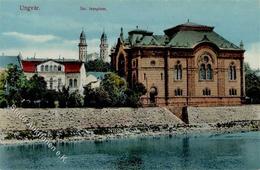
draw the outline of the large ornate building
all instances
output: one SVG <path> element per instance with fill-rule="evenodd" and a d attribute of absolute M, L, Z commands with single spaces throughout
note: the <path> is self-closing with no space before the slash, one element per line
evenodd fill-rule
<path fill-rule="evenodd" d="M 214 27 L 196 24 L 189 22 L 164 30 L 165 35 L 156 35 L 152 32 L 136 28 L 128 33 L 128 37 L 124 39 L 123 30 L 121 29 L 120 37 L 116 46 L 111 55 L 111 63 L 113 68 L 122 76 L 126 78 L 130 85 L 136 82 L 140 82 L 144 84 L 148 91 L 146 95 L 141 98 L 144 105 L 158 105 L 183 106 L 187 105 L 194 106 L 208 106 L 231 105 L 237 105 L 241 103 L 245 94 L 245 87 L 243 66 L 244 56 L 244 51 L 242 42 L 239 47 L 225 39 L 214 31 Z"/>

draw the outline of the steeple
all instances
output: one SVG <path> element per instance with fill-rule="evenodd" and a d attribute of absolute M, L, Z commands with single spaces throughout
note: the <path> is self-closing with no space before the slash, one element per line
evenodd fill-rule
<path fill-rule="evenodd" d="M 100 59 L 104 61 L 107 59 L 108 55 L 108 49 L 107 36 L 104 30 L 103 32 L 100 39 L 101 43 L 100 44 Z"/>
<path fill-rule="evenodd" d="M 78 45 L 79 49 L 79 60 L 85 62 L 87 55 L 87 47 L 86 38 L 83 28 L 82 31 L 80 35 L 80 41 Z"/>
<path fill-rule="evenodd" d="M 240 48 L 243 49 L 244 49 L 244 45 L 242 39 L 240 43 Z"/>
<path fill-rule="evenodd" d="M 123 30 L 122 26 L 120 32 L 120 38 L 122 42 L 124 39 Z"/>

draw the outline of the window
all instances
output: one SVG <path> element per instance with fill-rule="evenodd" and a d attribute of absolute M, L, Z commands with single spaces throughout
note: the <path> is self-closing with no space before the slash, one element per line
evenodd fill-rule
<path fill-rule="evenodd" d="M 74 88 L 78 87 L 77 86 L 77 79 L 74 79 Z"/>
<path fill-rule="evenodd" d="M 50 68 L 50 72 L 54 71 L 53 70 L 53 66 L 51 64 Z"/>
<path fill-rule="evenodd" d="M 54 71 L 58 71 L 57 65 L 54 66 Z"/>
<path fill-rule="evenodd" d="M 44 70 L 44 65 L 41 65 L 41 72 L 45 71 Z"/>
<path fill-rule="evenodd" d="M 48 65 L 45 65 L 45 71 L 48 71 Z"/>
<path fill-rule="evenodd" d="M 58 89 L 62 89 L 61 88 L 62 83 L 60 77 L 58 80 Z"/>
<path fill-rule="evenodd" d="M 175 89 L 175 96 L 182 96 L 182 90 L 180 88 L 176 88 L 178 89 Z"/>
<path fill-rule="evenodd" d="M 206 78 L 206 71 L 205 64 L 201 64 L 200 69 L 200 80 L 205 80 Z"/>
<path fill-rule="evenodd" d="M 207 75 L 207 77 L 206 75 L 207 80 L 212 80 L 212 69 L 210 64 L 208 64 L 207 67 L 207 72 L 206 70 Z"/>
<path fill-rule="evenodd" d="M 229 67 L 229 72 L 228 70 L 229 74 L 229 80 L 236 80 L 236 67 L 234 63 L 235 62 L 232 62 Z"/>
<path fill-rule="evenodd" d="M 204 89 L 203 90 L 203 96 L 210 96 L 211 94 L 211 90 L 207 88 L 206 88 Z"/>
<path fill-rule="evenodd" d="M 233 88 L 231 89 L 229 89 L 229 95 L 232 96 L 236 96 L 237 94 L 237 90 Z"/>
<path fill-rule="evenodd" d="M 144 80 L 146 80 L 146 73 L 144 73 Z"/>
<path fill-rule="evenodd" d="M 199 76 L 200 80 L 212 80 L 213 78 L 213 72 L 209 56 L 203 56 L 203 58 L 201 62 L 203 62 L 200 65 L 199 72 Z"/>
<path fill-rule="evenodd" d="M 72 88 L 73 86 L 73 80 L 71 79 L 69 79 L 69 87 Z"/>
<path fill-rule="evenodd" d="M 161 80 L 163 80 L 163 73 L 161 73 Z"/>
<path fill-rule="evenodd" d="M 177 61 L 177 64 L 175 66 L 175 80 L 181 80 L 182 78 L 182 64 L 181 66 L 180 61 Z"/>
<path fill-rule="evenodd" d="M 51 76 L 50 81 L 50 88 L 52 91 L 53 87 L 53 78 Z"/>
<path fill-rule="evenodd" d="M 153 59 L 150 63 L 153 67 L 156 63 Z"/>
<path fill-rule="evenodd" d="M 133 67 L 136 67 L 136 63 L 137 62 L 133 61 Z"/>
<path fill-rule="evenodd" d="M 58 71 L 61 71 L 61 66 L 58 66 Z"/>

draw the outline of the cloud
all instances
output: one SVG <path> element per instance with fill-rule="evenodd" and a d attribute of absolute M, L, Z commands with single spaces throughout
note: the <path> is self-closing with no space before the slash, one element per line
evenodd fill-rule
<path fill-rule="evenodd" d="M 3 49 L 0 50 L 0 53 L 4 53 L 6 55 L 18 55 L 20 51 L 21 52 L 23 57 L 25 58 L 29 57 L 33 57 L 36 53 L 36 57 L 43 58 L 57 58 L 60 56 L 61 58 L 65 58 L 78 59 L 79 54 L 78 53 L 78 46 L 79 40 L 73 40 L 61 39 L 60 37 L 60 41 L 51 44 L 38 46 L 37 44 L 34 46 L 29 46 L 17 48 L 13 48 Z M 88 46 L 87 49 L 88 54 L 96 52 L 99 53 L 99 48 L 100 40 L 98 39 L 90 39 L 86 41 Z"/>
<path fill-rule="evenodd" d="M 35 42 L 42 43 L 58 39 L 60 38 L 54 35 L 49 34 L 43 35 L 37 35 L 27 34 L 16 32 L 5 32 L 3 33 L 2 34 L 2 35 L 16 37 L 14 38 L 20 39 L 26 41 L 31 41 Z"/>
<path fill-rule="evenodd" d="M 260 42 L 256 42 L 251 44 L 250 43 L 248 50 L 246 50 L 245 55 L 245 61 L 249 63 L 250 67 L 254 68 L 255 69 L 259 68 L 260 70 Z"/>

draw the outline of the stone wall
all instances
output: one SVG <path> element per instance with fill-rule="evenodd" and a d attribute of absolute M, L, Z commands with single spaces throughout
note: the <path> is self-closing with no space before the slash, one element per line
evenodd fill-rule
<path fill-rule="evenodd" d="M 189 123 L 191 124 L 212 123 L 222 123 L 234 121 L 255 120 L 260 120 L 260 105 L 244 105 L 242 106 L 238 106 L 218 107 L 188 107 L 188 111 Z"/>
<path fill-rule="evenodd" d="M 18 109 L 17 110 L 20 114 L 25 116 L 28 120 L 34 124 L 34 126 L 42 130 L 53 129 L 63 129 L 70 128 L 83 129 L 101 127 L 131 127 L 147 125 L 172 125 L 172 126 L 184 123 L 169 111 L 164 108 L 140 108 L 136 109 L 132 108 L 109 108 L 103 109 L 81 108 L 57 109 Z M 0 131 L 19 130 L 25 130 L 26 126 L 16 115 L 12 110 L 8 109 L 0 109 Z"/>

